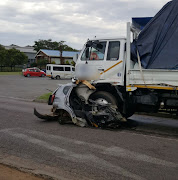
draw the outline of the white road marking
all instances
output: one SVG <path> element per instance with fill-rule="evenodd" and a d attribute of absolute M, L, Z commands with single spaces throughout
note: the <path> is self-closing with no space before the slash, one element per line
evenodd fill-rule
<path fill-rule="evenodd" d="M 4 98 L 8 99 L 19 100 L 24 101 L 33 102 L 33 99 L 26 99 L 17 97 L 5 96 L 0 95 L 0 98 Z"/>
<path fill-rule="evenodd" d="M 92 162 L 96 167 L 100 169 L 105 170 L 118 174 L 122 175 L 122 176 L 137 180 L 143 180 L 145 179 L 135 174 L 130 172 L 119 166 L 114 165 L 94 155 L 90 154 L 78 154 L 67 150 L 51 144 L 46 142 L 29 136 L 21 133 L 17 133 L 12 131 L 12 129 L 7 129 L 5 130 L 1 130 L 0 132 L 3 132 L 8 134 L 14 137 L 21 139 L 39 146 L 56 152 L 59 153 L 60 153 L 60 158 L 62 158 L 70 160 L 77 162 L 83 162 L 89 164 L 87 163 Z M 37 130 L 36 133 L 39 133 Z M 45 136 L 46 137 L 47 133 Z M 83 141 L 78 141 L 81 142 Z M 34 130 L 33 132 L 35 132 Z"/>
<path fill-rule="evenodd" d="M 83 142 L 85 141 L 80 141 L 68 138 L 62 137 L 63 136 L 52 135 L 45 133 L 37 131 L 32 131 L 27 130 L 28 133 L 36 135 L 42 137 L 46 137 L 48 138 L 61 140 L 61 141 L 75 144 L 80 145 L 84 145 L 97 149 L 101 150 L 99 152 L 103 154 L 110 155 L 117 157 L 119 157 L 136 160 L 139 161 L 150 163 L 157 165 L 160 165 L 170 167 L 178 167 L 178 164 L 177 164 L 167 161 L 157 158 L 153 157 L 143 154 L 132 151 L 130 151 L 126 149 L 115 146 L 108 148 L 104 146 L 99 145 L 91 143 Z"/>
<path fill-rule="evenodd" d="M 152 135 L 140 134 L 136 132 L 123 131 L 119 133 L 126 134 L 131 134 L 135 136 L 143 136 L 157 139 L 161 139 L 164 140 L 165 139 L 171 141 L 178 141 L 178 139 L 173 138 L 169 138 L 165 137 L 167 138 L 163 137 L 155 136 Z"/>
<path fill-rule="evenodd" d="M 116 157 L 120 157 L 124 158 L 131 159 L 144 162 L 151 163 L 156 165 L 160 165 L 174 168 L 178 167 L 178 164 L 176 164 L 171 162 L 156 158 L 143 154 L 127 150 L 128 149 L 124 149 L 119 147 L 114 147 L 114 146 L 112 147 L 107 149 L 104 153 L 104 154 L 109 155 L 115 156 Z"/>

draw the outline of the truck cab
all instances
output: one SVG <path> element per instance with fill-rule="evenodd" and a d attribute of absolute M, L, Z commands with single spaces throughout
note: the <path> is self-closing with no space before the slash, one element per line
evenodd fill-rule
<path fill-rule="evenodd" d="M 126 39 L 122 37 L 121 38 L 105 39 L 96 39 L 88 40 L 86 44 L 84 46 L 80 54 L 76 64 L 76 76 L 79 80 L 84 78 L 88 80 L 94 80 L 98 82 L 96 83 L 110 83 L 114 82 L 118 85 L 123 85 L 124 83 L 125 61 L 125 51 Z"/>

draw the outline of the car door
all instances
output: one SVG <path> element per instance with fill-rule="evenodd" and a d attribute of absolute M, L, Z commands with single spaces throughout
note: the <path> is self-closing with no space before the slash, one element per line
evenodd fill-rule
<path fill-rule="evenodd" d="M 35 74 L 34 69 L 29 69 L 29 72 L 30 76 L 35 76 Z"/>
<path fill-rule="evenodd" d="M 36 73 L 35 76 L 41 76 L 41 71 L 38 69 L 36 69 L 35 72 Z"/>
<path fill-rule="evenodd" d="M 40 76 L 38 75 L 39 73 L 37 69 L 33 69 L 33 76 Z"/>

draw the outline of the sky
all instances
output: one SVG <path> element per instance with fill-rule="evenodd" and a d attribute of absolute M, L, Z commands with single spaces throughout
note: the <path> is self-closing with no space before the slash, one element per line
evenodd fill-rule
<path fill-rule="evenodd" d="M 54 41 L 59 41 L 63 40 L 68 45 L 76 49 L 81 49 L 83 45 L 87 40 L 88 38 L 99 37 L 111 37 L 126 36 L 126 22 L 130 22 L 132 17 L 152 17 L 170 0 L 0 0 L 0 44 L 5 45 L 15 44 L 21 46 L 34 45 L 34 41 L 51 39 Z"/>

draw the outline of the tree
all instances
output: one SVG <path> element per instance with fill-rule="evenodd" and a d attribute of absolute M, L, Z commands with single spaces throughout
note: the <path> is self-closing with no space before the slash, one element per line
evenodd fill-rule
<path fill-rule="evenodd" d="M 41 70 L 41 68 L 46 66 L 47 62 L 47 60 L 42 58 L 41 58 L 39 59 L 38 60 L 37 65 Z"/>
<path fill-rule="evenodd" d="M 69 61 L 67 60 L 65 64 L 70 65 Z"/>
<path fill-rule="evenodd" d="M 39 51 L 41 49 L 58 50 L 59 50 L 59 48 L 61 44 L 61 42 L 64 42 L 63 43 L 63 47 L 63 51 L 79 51 L 75 49 L 74 49 L 71 47 L 65 44 L 64 43 L 66 41 L 60 41 L 60 42 L 54 41 L 52 41 L 52 39 L 45 40 L 39 39 L 40 40 L 33 42 L 35 43 L 34 46 L 33 46 L 36 51 Z"/>
<path fill-rule="evenodd" d="M 22 52 L 20 52 L 18 51 L 15 57 L 15 59 L 16 65 L 20 65 L 25 64 L 28 62 L 28 57 Z"/>
<path fill-rule="evenodd" d="M 72 60 L 71 65 L 75 66 L 76 63 L 73 61 Z"/>
<path fill-rule="evenodd" d="M 5 50 L 7 51 L 5 65 L 11 67 L 11 72 L 13 67 L 15 68 L 15 65 L 21 65 L 25 63 L 27 63 L 28 59 L 28 58 L 24 53 L 19 51 L 19 50 L 12 48 L 14 49 Z"/>
<path fill-rule="evenodd" d="M 1 70 L 2 72 L 2 68 L 5 64 L 6 59 L 6 55 L 7 53 L 5 48 L 1 45 L 0 46 L 0 64 Z"/>
<path fill-rule="evenodd" d="M 31 64 L 30 63 L 30 67 L 37 67 L 37 63 L 35 62 Z"/>
<path fill-rule="evenodd" d="M 19 51 L 19 50 L 13 48 L 13 49 L 6 50 L 1 44 L 0 47 L 0 64 L 1 70 L 2 72 L 2 68 L 3 66 L 7 66 L 11 67 L 11 72 L 13 67 L 15 68 L 15 65 L 21 65 L 27 63 L 28 59 L 28 58 L 24 53 Z"/>
<path fill-rule="evenodd" d="M 61 64 L 65 64 L 64 61 L 64 59 L 62 54 L 64 50 L 65 45 L 64 44 L 65 41 L 60 41 L 59 44 L 60 58 Z"/>

